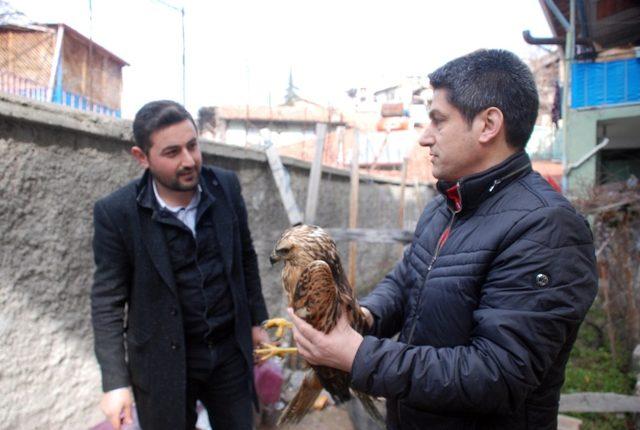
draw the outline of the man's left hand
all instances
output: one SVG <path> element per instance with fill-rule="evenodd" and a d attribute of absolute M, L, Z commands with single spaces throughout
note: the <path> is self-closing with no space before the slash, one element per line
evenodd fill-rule
<path fill-rule="evenodd" d="M 294 314 L 292 309 L 288 307 L 288 312 L 294 325 L 293 332 L 299 353 L 309 363 L 313 365 L 322 365 L 345 371 L 350 372 L 357 352 L 360 345 L 362 343 L 363 337 L 350 326 L 345 312 L 341 312 L 341 316 L 333 330 L 327 334 L 320 332 Z"/>

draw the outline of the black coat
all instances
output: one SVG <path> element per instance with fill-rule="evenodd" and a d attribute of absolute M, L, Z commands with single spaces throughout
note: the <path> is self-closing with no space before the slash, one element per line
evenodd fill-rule
<path fill-rule="evenodd" d="M 556 429 L 560 388 L 563 384 L 565 366 L 579 327 L 596 294 L 597 280 L 592 236 L 587 223 L 540 175 L 532 171 L 528 156 L 522 151 L 486 172 L 465 178 L 460 183 L 461 211 L 455 215 L 450 200 L 441 195 L 427 206 L 417 226 L 412 243 L 393 270 L 362 303 L 374 314 L 376 337 L 366 336 L 355 358 L 352 373 L 352 384 L 357 390 L 388 398 L 388 424 L 391 429 Z M 450 234 L 438 253 L 436 249 L 442 233 L 451 224 Z M 387 339 L 400 332 L 398 341 Z M 450 185 L 439 183 L 442 192 Z"/>
<path fill-rule="evenodd" d="M 119 387 L 132 386 L 141 424 L 147 430 L 179 430 L 185 427 L 186 365 L 184 332 L 180 305 L 168 251 L 161 225 L 153 219 L 153 208 L 141 198 L 147 186 L 149 171 L 142 178 L 129 184 L 97 202 L 94 208 L 94 221 L 95 231 L 93 245 L 96 267 L 91 297 L 96 356 L 101 367 L 103 391 L 108 391 Z M 261 289 L 257 260 L 248 226 L 247 215 L 238 179 L 234 173 L 218 168 L 202 167 L 200 185 L 213 201 L 212 211 L 216 232 L 235 309 L 235 337 L 250 369 L 252 365 L 251 326 L 257 325 L 268 317 Z M 125 321 L 125 303 L 128 309 Z M 246 384 L 253 385 L 250 377 Z"/>

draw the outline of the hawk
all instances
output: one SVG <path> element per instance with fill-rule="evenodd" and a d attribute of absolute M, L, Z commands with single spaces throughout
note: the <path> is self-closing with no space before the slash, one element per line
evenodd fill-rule
<path fill-rule="evenodd" d="M 350 325 L 362 335 L 366 327 L 366 317 L 357 302 L 354 292 L 345 275 L 335 243 L 329 235 L 320 227 L 309 225 L 299 225 L 286 230 L 276 244 L 270 258 L 272 264 L 283 260 L 282 281 L 283 287 L 288 299 L 288 306 L 292 308 L 296 314 L 318 330 L 327 333 L 334 328 L 342 313 L 346 310 Z M 307 374 L 298 391 L 280 417 L 279 424 L 299 422 L 311 407 L 323 388 L 329 392 L 337 404 L 350 400 L 353 394 L 358 397 L 369 414 L 381 424 L 382 418 L 369 395 L 349 389 L 349 373 L 324 366 L 311 366 L 311 370 Z"/>

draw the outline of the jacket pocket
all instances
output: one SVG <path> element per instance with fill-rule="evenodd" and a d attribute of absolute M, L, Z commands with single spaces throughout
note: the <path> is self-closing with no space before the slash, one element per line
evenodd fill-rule
<path fill-rule="evenodd" d="M 127 351 L 128 365 L 131 381 L 132 384 L 143 391 L 149 391 L 149 371 L 148 358 L 149 356 L 147 347 L 150 339 L 150 337 L 146 339 L 143 343 L 140 343 L 135 339 L 127 337 Z"/>

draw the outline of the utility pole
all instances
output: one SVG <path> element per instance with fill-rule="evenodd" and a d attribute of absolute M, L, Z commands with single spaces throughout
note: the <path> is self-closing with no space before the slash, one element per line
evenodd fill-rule
<path fill-rule="evenodd" d="M 186 108 L 186 48 L 185 25 L 185 10 L 184 6 L 180 9 L 181 15 L 182 39 L 182 103 Z"/>
<path fill-rule="evenodd" d="M 570 95 L 572 80 L 571 68 L 573 63 L 575 47 L 575 0 L 570 0 L 570 20 L 568 29 L 566 31 L 565 55 L 564 64 L 564 85 L 562 97 L 562 125 L 563 165 L 562 190 L 566 193 L 568 185 L 568 130 L 570 111 Z"/>
<path fill-rule="evenodd" d="M 163 0 L 154 0 L 154 1 L 163 5 L 166 7 L 178 12 L 181 14 L 181 24 L 182 46 L 182 102 L 183 106 L 186 106 L 186 48 L 185 25 L 185 10 L 184 6 L 179 8 Z"/>

